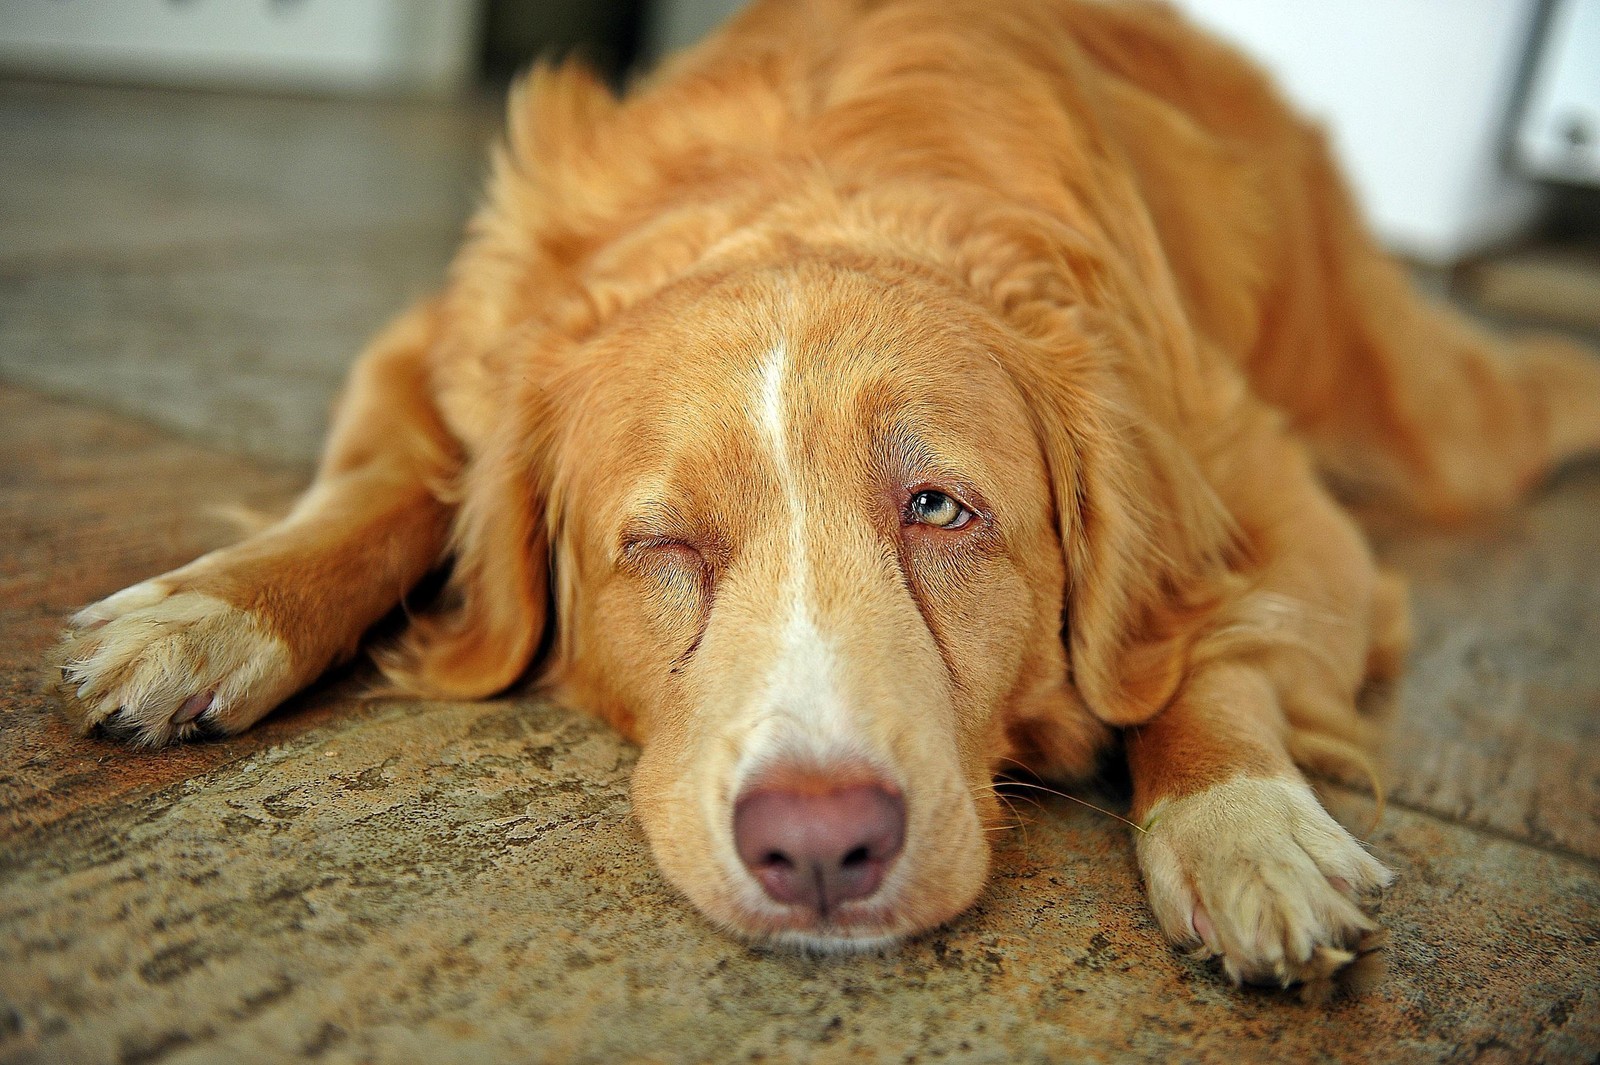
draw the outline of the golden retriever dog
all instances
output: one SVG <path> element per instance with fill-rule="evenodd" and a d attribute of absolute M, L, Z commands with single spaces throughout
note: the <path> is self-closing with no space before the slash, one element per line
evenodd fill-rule
<path fill-rule="evenodd" d="M 832 951 L 885 945 L 952 919 L 985 885 L 989 830 L 1005 823 L 991 781 L 1016 764 L 1046 779 L 1083 775 L 1108 743 L 1126 748 L 1138 858 L 1156 921 L 1174 946 L 1216 957 L 1235 982 L 1319 981 L 1350 961 L 1374 926 L 1366 902 L 1392 875 L 1320 806 L 1298 766 L 1369 748 L 1374 726 L 1356 712 L 1357 689 L 1404 658 L 1407 605 L 1333 491 L 1447 520 L 1507 506 L 1564 458 L 1600 446 L 1600 370 L 1583 352 L 1549 341 L 1507 346 L 1421 301 L 1364 230 L 1320 134 L 1290 112 L 1258 70 L 1162 6 L 1065 0 L 773 0 L 758 5 L 622 99 L 576 66 L 536 70 L 514 96 L 486 198 L 441 291 L 387 329 L 354 367 L 314 483 L 286 518 L 256 535 L 89 606 L 74 618 L 61 665 L 74 713 L 88 729 L 149 746 L 244 730 L 341 659 L 427 575 L 447 567 L 442 589 L 373 654 L 395 689 L 451 699 L 489 697 L 529 674 L 642 744 L 633 799 L 662 871 L 713 923 L 744 937 Z"/>

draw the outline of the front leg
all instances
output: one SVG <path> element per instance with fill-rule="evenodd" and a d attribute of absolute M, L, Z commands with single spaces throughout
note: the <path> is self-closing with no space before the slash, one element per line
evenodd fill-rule
<path fill-rule="evenodd" d="M 456 455 L 431 402 L 426 362 L 435 332 L 435 314 L 425 306 L 403 318 L 376 342 L 352 373 L 316 481 L 288 517 L 253 537 L 103 599 L 76 614 L 59 652 L 61 679 L 81 726 L 146 746 L 244 730 L 338 661 L 353 655 L 362 633 L 394 606 L 442 556 L 452 512 L 433 489 L 451 474 Z"/>
<path fill-rule="evenodd" d="M 1127 731 L 1126 745 L 1133 784 L 1138 856 L 1153 912 L 1171 943 L 1219 959 L 1233 981 L 1281 985 L 1320 981 L 1351 961 L 1377 929 L 1363 904 L 1393 876 L 1322 808 L 1290 753 L 1313 748 L 1359 754 L 1371 731 L 1354 706 L 1357 692 L 1367 675 L 1391 668 L 1403 651 L 1406 609 L 1398 585 L 1381 577 L 1359 532 L 1297 460 L 1279 464 L 1244 529 L 1252 565 L 1234 596 L 1224 600 L 1192 645 L 1189 674 L 1170 703 L 1151 720 Z"/>
<path fill-rule="evenodd" d="M 1389 883 L 1393 876 L 1323 809 L 1270 724 L 1282 718 L 1268 677 L 1248 665 L 1227 665 L 1195 678 L 1172 707 L 1128 735 L 1128 750 L 1135 787 L 1135 821 L 1145 830 L 1137 835 L 1137 854 L 1152 909 L 1167 938 L 1180 949 L 1218 958 L 1232 981 L 1284 986 L 1323 980 L 1350 962 L 1376 927 L 1362 903 Z"/>

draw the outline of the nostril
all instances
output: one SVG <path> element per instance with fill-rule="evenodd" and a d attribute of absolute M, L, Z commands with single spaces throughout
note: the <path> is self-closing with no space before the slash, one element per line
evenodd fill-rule
<path fill-rule="evenodd" d="M 845 854 L 841 860 L 841 865 L 846 868 L 858 866 L 871 860 L 869 850 L 865 847 L 858 847 Z"/>

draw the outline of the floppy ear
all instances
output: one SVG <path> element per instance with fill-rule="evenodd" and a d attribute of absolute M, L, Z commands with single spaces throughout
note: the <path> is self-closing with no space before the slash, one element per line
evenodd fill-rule
<path fill-rule="evenodd" d="M 1181 444 L 1143 410 L 1099 360 L 1048 353 L 1019 375 L 1046 456 L 1067 572 L 1064 625 L 1072 680 L 1087 706 L 1106 723 L 1121 727 L 1147 721 L 1171 699 L 1183 677 L 1190 647 L 1229 582 L 1226 558 L 1234 539 L 1226 512 Z"/>
<path fill-rule="evenodd" d="M 469 465 L 463 477 L 453 539 L 454 563 L 444 589 L 427 611 L 414 617 L 396 642 L 375 656 L 384 675 L 403 689 L 437 697 L 468 699 L 490 696 L 510 686 L 526 671 L 540 644 L 546 623 L 549 563 L 537 450 L 516 427 L 518 419 L 506 418 L 484 452 Z"/>
<path fill-rule="evenodd" d="M 1067 573 L 1064 623 L 1072 680 L 1087 706 L 1106 723 L 1123 727 L 1149 719 L 1169 701 L 1183 677 L 1191 644 L 1232 580 L 1227 562 L 1236 542 L 1231 519 L 1178 433 L 1186 412 L 1176 390 L 1207 388 L 1187 361 L 1163 355 L 1148 319 L 1137 323 L 1082 298 L 1103 300 L 1107 276 L 1091 257 L 1071 255 L 1066 239 L 1051 248 L 1044 227 L 1034 225 L 1028 240 L 1015 237 L 982 257 L 1001 266 L 984 279 L 975 272 L 971 280 L 1019 330 L 1018 347 L 1006 361 L 1032 413 L 1048 468 Z"/>
<path fill-rule="evenodd" d="M 968 283 L 1012 329 L 1015 342 L 1002 358 L 1029 408 L 1046 460 L 1067 574 L 1064 624 L 1072 681 L 1086 705 L 1105 722 L 1119 727 L 1146 721 L 1169 701 L 1183 677 L 1191 644 L 1235 580 L 1227 566 L 1237 541 L 1231 519 L 1180 434 L 1201 435 L 1180 426 L 1200 419 L 1185 393 L 1201 396 L 1224 385 L 1204 379 L 1182 337 L 1171 334 L 1181 313 L 1160 314 L 1163 296 L 1122 262 L 1108 259 L 1078 231 L 1036 211 L 1009 211 L 985 205 L 965 211 L 966 226 L 923 226 L 955 249 Z"/>

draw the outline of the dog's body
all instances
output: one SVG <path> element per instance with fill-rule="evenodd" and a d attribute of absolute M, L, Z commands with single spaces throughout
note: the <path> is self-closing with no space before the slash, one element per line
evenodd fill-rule
<path fill-rule="evenodd" d="M 512 103 L 509 140 L 447 288 L 381 336 L 355 369 L 316 482 L 289 518 L 259 535 L 90 606 L 75 619 L 63 667 L 87 725 L 149 744 L 244 729 L 338 660 L 431 569 L 453 561 L 445 591 L 378 659 L 396 685 L 459 698 L 500 692 L 540 658 L 542 677 L 643 743 L 635 803 L 665 872 L 714 920 L 743 934 L 825 947 L 883 943 L 941 922 L 971 905 L 987 873 L 986 829 L 1002 823 L 989 781 L 1016 763 L 1046 777 L 1082 773 L 1119 728 L 1125 731 L 1141 862 L 1155 915 L 1172 942 L 1219 955 L 1234 978 L 1289 983 L 1335 970 L 1373 924 L 1357 903 L 1389 876 L 1316 802 L 1294 763 L 1372 741 L 1353 701 L 1366 677 L 1395 668 L 1405 649 L 1405 600 L 1318 477 L 1443 518 L 1504 506 L 1564 457 L 1600 447 L 1600 370 L 1554 343 L 1510 353 L 1418 299 L 1362 231 L 1317 134 L 1292 117 L 1254 69 L 1161 7 L 1041 0 L 993 4 L 819 0 L 761 4 L 622 103 L 578 70 L 541 71 Z"/>

